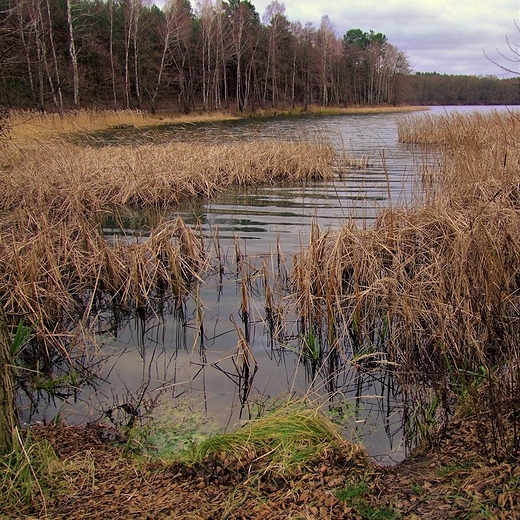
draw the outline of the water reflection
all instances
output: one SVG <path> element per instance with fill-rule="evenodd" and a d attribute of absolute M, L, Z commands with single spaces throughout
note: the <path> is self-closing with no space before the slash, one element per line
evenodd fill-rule
<path fill-rule="evenodd" d="M 369 159 L 366 171 L 339 165 L 335 182 L 288 186 L 259 187 L 226 194 L 206 204 L 187 205 L 176 211 L 159 210 L 107 216 L 103 226 L 105 235 L 132 242 L 137 237 L 146 237 L 160 222 L 181 216 L 188 225 L 198 227 L 214 260 L 212 274 L 179 306 L 158 299 L 150 310 L 141 309 L 132 317 L 119 315 L 117 309 L 99 311 L 97 318 L 99 337 L 107 360 L 100 387 L 79 397 L 80 405 L 69 409 L 68 414 L 104 416 L 124 424 L 137 411 L 145 415 L 159 398 L 177 399 L 188 396 L 193 410 L 202 410 L 229 427 L 283 396 L 308 394 L 340 418 L 344 415 L 349 434 L 358 436 L 381 461 L 396 461 L 404 456 L 401 441 L 402 406 L 399 388 L 380 358 L 354 363 L 355 353 L 345 348 L 331 349 L 318 330 L 312 338 L 292 311 L 289 278 L 294 255 L 309 241 L 311 227 L 332 228 L 341 226 L 348 219 L 354 219 L 360 227 L 369 226 L 382 206 L 413 203 L 417 193 L 415 171 L 426 162 L 435 163 L 437 156 L 426 149 L 398 144 L 395 121 L 400 115 L 378 114 L 336 117 L 258 120 L 167 127 L 138 133 L 130 129 L 111 136 L 99 134 L 94 137 L 126 143 L 177 140 L 194 140 L 214 143 L 240 139 L 326 139 L 339 148 Z"/>

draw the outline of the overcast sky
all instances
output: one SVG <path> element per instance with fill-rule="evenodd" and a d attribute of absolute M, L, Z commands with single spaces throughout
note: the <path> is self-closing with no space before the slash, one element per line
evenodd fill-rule
<path fill-rule="evenodd" d="M 323 15 L 328 15 L 335 27 L 337 36 L 342 37 L 350 28 L 358 28 L 367 32 L 371 29 L 385 34 L 389 42 L 405 52 L 414 71 L 453 74 L 488 75 L 503 76 L 504 72 L 485 57 L 484 52 L 491 58 L 520 73 L 520 63 L 513 64 L 500 57 L 497 50 L 512 58 L 506 40 L 507 36 L 511 45 L 518 44 L 520 54 L 520 34 L 515 26 L 515 20 L 520 26 L 520 0 L 307 0 L 279 0 L 286 8 L 286 15 L 289 21 L 311 22 L 318 28 Z M 261 17 L 272 0 L 250 0 Z"/>

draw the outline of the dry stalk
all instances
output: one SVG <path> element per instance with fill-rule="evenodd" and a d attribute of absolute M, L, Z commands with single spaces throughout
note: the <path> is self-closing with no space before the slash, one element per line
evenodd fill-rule
<path fill-rule="evenodd" d="M 45 371 L 52 371 L 52 366 L 58 358 L 69 364 L 77 355 L 84 359 L 84 347 L 77 339 L 78 326 L 87 330 L 90 317 L 115 306 L 123 313 L 131 313 L 140 308 L 153 308 L 156 300 L 164 296 L 180 301 L 185 297 L 192 283 L 200 280 L 207 267 L 205 248 L 200 238 L 179 219 L 159 225 L 146 239 L 130 244 L 122 242 L 111 244 L 104 237 L 99 223 L 71 210 L 54 215 L 43 208 L 28 215 L 21 209 L 12 212 L 2 221 L 0 249 L 0 292 L 6 311 L 16 323 L 21 317 L 34 331 L 33 350 L 26 349 L 28 364 L 34 363 Z"/>

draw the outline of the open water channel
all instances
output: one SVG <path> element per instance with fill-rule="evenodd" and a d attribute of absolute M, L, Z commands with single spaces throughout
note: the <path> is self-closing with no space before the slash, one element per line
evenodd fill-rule
<path fill-rule="evenodd" d="M 338 167 L 338 177 L 332 182 L 286 187 L 269 186 L 223 195 L 217 200 L 196 204 L 160 216 L 175 219 L 179 214 L 190 225 L 200 229 L 213 253 L 219 256 L 223 269 L 205 279 L 180 310 L 164 306 L 164 312 L 132 319 L 120 324 L 116 332 L 100 334 L 99 342 L 107 359 L 97 388 L 83 391 L 75 405 L 59 404 L 68 421 L 101 419 L 107 410 L 123 410 L 126 403 L 144 410 L 159 399 L 202 419 L 214 422 L 229 429 L 290 395 L 307 395 L 331 411 L 337 420 L 344 423 L 347 433 L 364 443 L 373 457 L 383 463 L 393 463 L 404 458 L 405 448 L 402 434 L 403 406 L 398 386 L 387 371 L 378 369 L 359 371 L 347 362 L 332 372 L 325 365 L 312 372 L 291 345 L 298 333 L 296 324 L 286 323 L 285 341 L 274 341 L 266 315 L 262 273 L 266 267 L 283 281 L 290 275 L 293 258 L 309 241 L 311 226 L 318 225 L 322 230 L 338 228 L 349 219 L 355 219 L 358 227 L 370 226 L 382 207 L 414 204 L 419 168 L 437 161 L 434 151 L 398 143 L 396 121 L 407 114 L 370 114 L 321 117 L 279 118 L 165 127 L 161 132 L 136 134 L 131 130 L 104 138 L 121 141 L 178 140 L 208 141 L 213 143 L 258 139 L 275 140 L 324 139 L 355 157 L 366 157 L 369 165 L 363 169 Z M 122 221 L 106 220 L 104 231 L 130 241 L 145 234 L 158 215 L 142 214 Z M 237 344 L 244 333 L 241 303 L 244 271 L 248 280 L 249 315 L 247 336 L 251 354 L 251 370 L 245 375 L 237 358 Z M 57 411 L 53 404 L 45 413 L 50 417 Z"/>

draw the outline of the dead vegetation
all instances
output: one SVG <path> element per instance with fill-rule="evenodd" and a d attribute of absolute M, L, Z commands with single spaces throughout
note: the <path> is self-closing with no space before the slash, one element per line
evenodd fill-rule
<path fill-rule="evenodd" d="M 83 147 L 57 140 L 41 144 L 35 143 L 19 145 L 10 155 L 0 173 L 0 180 L 4 188 L 0 202 L 2 209 L 10 209 L 21 205 L 35 209 L 38 205 L 63 207 L 69 205 L 93 213 L 112 207 L 127 206 L 171 206 L 196 197 L 211 197 L 233 187 L 278 183 L 303 182 L 332 178 L 334 153 L 330 146 L 308 143 L 287 143 L 259 142 L 212 145 L 192 143 L 174 143 L 162 145 Z"/>
<path fill-rule="evenodd" d="M 309 182 L 334 176 L 334 152 L 331 146 L 314 142 L 249 142 L 226 144 L 177 143 L 128 146 L 94 146 L 71 143 L 68 139 L 73 132 L 158 123 L 144 112 L 124 112 L 78 112 L 62 116 L 27 113 L 10 114 L 9 133 L 4 140 L 0 168 L 0 295 L 14 330 L 21 320 L 31 328 L 32 336 L 18 358 L 23 388 L 31 400 L 35 399 L 32 378 L 34 374 L 46 374 L 46 383 L 38 382 L 35 387 L 54 387 L 58 378 L 69 382 L 69 373 L 80 373 L 78 383 L 90 378 L 89 367 L 98 362 L 95 336 L 97 319 L 112 313 L 121 316 L 147 311 L 152 313 L 166 301 L 178 306 L 196 283 L 200 283 L 210 267 L 204 236 L 195 228 L 188 228 L 180 218 L 156 223 L 153 229 L 143 229 L 141 236 L 106 238 L 103 223 L 108 215 L 118 219 L 130 208 L 176 208 L 179 203 L 214 196 L 228 189 L 261 184 Z"/>
<path fill-rule="evenodd" d="M 44 113 L 32 110 L 10 110 L 9 117 L 12 139 L 42 139 L 58 135 L 64 136 L 80 131 L 84 132 L 110 129 L 135 128 L 150 127 L 174 123 L 190 123 L 198 121 L 214 121 L 235 119 L 234 114 L 221 112 L 205 113 L 193 113 L 189 115 L 177 114 L 173 117 L 166 113 L 154 115 L 147 111 L 135 110 L 83 110 L 69 111 L 61 114 L 55 113 Z"/>
<path fill-rule="evenodd" d="M 389 367 L 398 378 L 408 407 L 407 433 L 426 449 L 437 449 L 436 462 L 423 458 L 386 471 L 354 458 L 342 459 L 348 448 L 328 452 L 303 469 L 252 481 L 246 468 L 270 469 L 278 444 L 238 456 L 220 447 L 196 464 L 166 465 L 157 461 L 141 472 L 115 449 L 108 460 L 101 455 L 106 449 L 97 436 L 88 432 L 90 453 L 68 439 L 81 434 L 66 427 L 42 430 L 62 457 L 70 457 L 73 473 L 59 473 L 71 485 L 69 492 L 30 506 L 26 511 L 52 512 L 53 518 L 138 515 L 184 518 L 302 517 L 371 518 L 447 518 L 466 515 L 511 518 L 517 515 L 520 400 L 519 310 L 520 279 L 518 118 L 515 114 L 500 114 L 410 119 L 400 129 L 401 140 L 441 146 L 444 163 L 425 177 L 423 204 L 414 208 L 384 210 L 372 228 L 360 230 L 351 222 L 336 232 L 313 229 L 308 247 L 297 259 L 292 278 L 304 354 L 318 369 L 326 358 L 364 368 L 373 364 Z M 310 169 L 304 149 L 267 144 L 221 147 L 138 146 L 96 149 L 82 148 L 63 141 L 29 142 L 25 150 L 13 140 L 2 160 L 1 177 L 6 188 L 1 196 L 0 292 L 13 322 L 23 316 L 34 330 L 34 341 L 21 358 L 26 371 L 49 370 L 66 360 L 85 361 L 86 316 L 113 306 L 138 309 L 165 294 L 180 299 L 210 266 L 202 238 L 179 220 L 163 223 L 141 238 L 110 242 L 104 237 L 100 217 L 127 204 L 164 206 L 192 196 L 210 196 L 227 187 L 258 182 L 307 181 L 315 175 L 327 178 L 331 151 L 306 145 L 316 161 Z M 266 306 L 276 319 L 276 331 L 283 334 L 284 310 L 266 288 Z"/>
<path fill-rule="evenodd" d="M 96 519 L 112 518 L 197 519 L 234 519 L 259 518 L 272 520 L 325 518 L 361 520 L 369 518 L 394 519 L 404 518 L 438 520 L 454 518 L 516 518 L 520 513 L 517 497 L 520 490 L 520 473 L 518 465 L 507 461 L 498 461 L 482 455 L 478 421 L 466 420 L 452 423 L 434 456 L 424 453 L 393 468 L 381 468 L 372 464 L 361 447 L 338 438 L 333 442 L 317 439 L 319 450 L 311 450 L 316 444 L 312 431 L 308 438 L 301 429 L 296 436 L 298 450 L 310 448 L 310 456 L 296 464 L 280 464 L 279 453 L 271 448 L 264 452 L 250 448 L 279 443 L 284 435 L 284 425 L 273 437 L 256 435 L 249 441 L 243 436 L 244 444 L 213 444 L 216 449 L 198 461 L 182 462 L 178 460 L 148 459 L 128 451 L 128 445 L 106 441 L 110 433 L 103 425 L 95 424 L 79 427 L 52 424 L 31 429 L 31 440 L 22 440 L 28 458 L 20 457 L 15 475 L 9 467 L 0 481 L 0 502 L 3 518 Z M 307 417 L 318 417 L 315 410 L 302 415 L 300 423 L 305 426 Z M 287 453 L 288 444 L 284 443 L 282 452 L 295 456 L 298 452 L 293 445 Z M 294 419 L 285 425 L 290 431 L 294 426 Z"/>
<path fill-rule="evenodd" d="M 370 230 L 359 230 L 350 222 L 336 232 L 313 231 L 307 250 L 302 253 L 293 274 L 304 335 L 323 331 L 320 339 L 321 357 L 335 356 L 340 359 L 374 361 L 394 365 L 405 397 L 410 406 L 409 431 L 419 442 L 436 443 L 455 414 L 474 417 L 493 432 L 493 437 L 483 437 L 482 446 L 490 456 L 505 459 L 518 456 L 520 438 L 517 433 L 520 405 L 520 352 L 519 348 L 520 302 L 519 175 L 518 116 L 510 113 L 483 115 L 412 118 L 399 129 L 402 140 L 442 145 L 443 166 L 431 174 L 424 197 L 425 203 L 411 209 L 390 209 L 383 211 Z"/>

